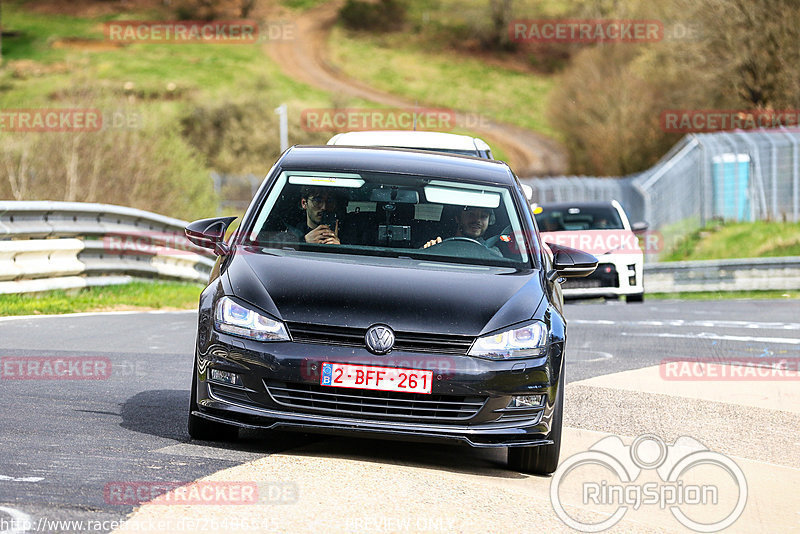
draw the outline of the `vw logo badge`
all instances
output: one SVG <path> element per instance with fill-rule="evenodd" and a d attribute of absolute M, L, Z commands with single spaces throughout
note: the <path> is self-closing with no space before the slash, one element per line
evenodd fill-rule
<path fill-rule="evenodd" d="M 395 337 L 393 331 L 388 326 L 376 325 L 368 329 L 365 336 L 366 347 L 372 352 L 379 355 L 388 353 L 393 348 L 395 341 Z"/>

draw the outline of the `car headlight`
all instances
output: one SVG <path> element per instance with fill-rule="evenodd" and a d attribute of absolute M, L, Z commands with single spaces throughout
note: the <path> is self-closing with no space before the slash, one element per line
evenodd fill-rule
<path fill-rule="evenodd" d="M 507 331 L 478 338 L 473 345 L 468 354 L 473 356 L 498 360 L 537 357 L 545 354 L 548 334 L 547 326 L 540 322 L 534 322 L 525 326 Z"/>
<path fill-rule="evenodd" d="M 216 304 L 215 315 L 215 327 L 219 331 L 260 341 L 289 341 L 290 339 L 283 323 L 260 314 L 237 303 L 228 297 L 221 297 Z"/>

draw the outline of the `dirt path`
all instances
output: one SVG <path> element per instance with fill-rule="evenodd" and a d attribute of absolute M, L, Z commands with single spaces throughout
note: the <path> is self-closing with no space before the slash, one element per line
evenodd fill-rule
<path fill-rule="evenodd" d="M 414 103 L 404 98 L 377 90 L 346 75 L 329 61 L 326 43 L 342 1 L 335 0 L 300 14 L 295 20 L 296 28 L 294 39 L 273 41 L 267 46 L 269 54 L 281 67 L 288 76 L 332 93 L 361 98 L 391 107 L 413 107 Z M 567 156 L 563 148 L 556 142 L 541 135 L 516 126 L 506 124 L 487 119 L 469 129 L 482 137 L 501 146 L 508 156 L 512 166 L 520 176 L 564 174 L 567 169 Z M 468 119 L 467 113 L 456 113 L 457 124 L 465 124 Z"/>

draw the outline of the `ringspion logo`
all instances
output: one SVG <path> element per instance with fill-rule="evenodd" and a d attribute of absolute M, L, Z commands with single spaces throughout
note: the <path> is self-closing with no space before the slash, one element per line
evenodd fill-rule
<path fill-rule="evenodd" d="M 739 519 L 746 505 L 748 493 L 747 481 L 742 470 L 731 458 L 710 449 L 692 437 L 682 435 L 671 444 L 652 434 L 637 436 L 630 445 L 625 445 L 619 436 L 611 436 L 601 439 L 587 450 L 571 456 L 561 463 L 551 479 L 550 496 L 554 511 L 567 526 L 581 532 L 600 532 L 617 525 L 626 515 L 643 509 L 648 514 L 667 509 L 675 520 L 686 528 L 705 533 L 718 532 L 731 526 Z M 602 508 L 603 512 L 594 516 L 569 514 L 573 506 Z"/>

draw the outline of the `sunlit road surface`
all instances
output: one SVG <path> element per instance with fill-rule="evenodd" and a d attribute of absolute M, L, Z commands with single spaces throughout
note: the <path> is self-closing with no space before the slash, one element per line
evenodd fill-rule
<path fill-rule="evenodd" d="M 91 383 L 0 380 L 4 460 L 0 469 L 0 527 L 10 513 L 25 514 L 33 522 L 44 519 L 127 519 L 120 532 L 305 532 L 309 531 L 408 532 L 489 532 L 572 531 L 555 512 L 551 494 L 552 477 L 529 476 L 506 470 L 503 450 L 275 433 L 244 433 L 240 441 L 228 446 L 189 441 L 184 428 L 195 320 L 194 313 L 0 320 L 0 355 L 104 354 L 116 365 L 142 358 L 147 364 L 124 377 Z M 636 305 L 594 303 L 569 305 L 568 380 L 562 462 L 583 453 L 605 436 L 620 435 L 626 445 L 642 434 L 655 434 L 668 445 L 688 435 L 741 468 L 747 482 L 744 513 L 725 531 L 800 532 L 797 495 L 800 488 L 800 414 L 797 379 L 721 380 L 665 380 L 661 363 L 666 358 L 798 358 L 800 331 L 792 301 L 661 302 Z M 113 481 L 190 481 L 199 478 L 212 485 L 222 481 L 255 486 L 262 492 L 257 503 L 119 505 L 103 497 L 104 488 Z M 584 498 L 588 482 L 609 479 L 607 469 L 588 467 L 563 478 L 556 494 L 559 504 L 572 520 L 588 524 L 607 520 L 620 508 L 619 503 Z M 682 482 L 717 490 L 718 504 L 677 507 L 693 521 L 711 523 L 723 519 L 740 497 L 734 479 L 721 469 L 700 467 Z M 630 505 L 611 532 L 690 532 L 670 511 L 655 504 Z M 630 485 L 665 487 L 655 469 L 644 469 Z"/>

